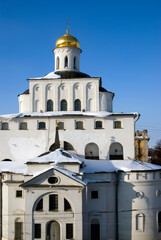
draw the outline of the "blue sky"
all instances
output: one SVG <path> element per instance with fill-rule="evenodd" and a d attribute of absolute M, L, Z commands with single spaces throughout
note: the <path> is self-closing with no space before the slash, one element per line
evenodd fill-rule
<path fill-rule="evenodd" d="M 55 48 L 55 43 L 58 38 L 66 33 L 66 19 L 69 18 L 69 30 L 71 34 L 78 38 L 82 50 L 80 67 L 81 71 L 93 76 L 102 77 L 103 87 L 115 93 L 114 104 L 114 112 L 139 112 L 141 116 L 140 120 L 137 122 L 136 129 L 148 129 L 150 140 L 149 145 L 155 145 L 157 140 L 161 139 L 161 42 L 161 1 L 151 0 L 152 1 L 144 0 L 120 0 L 81 1 L 27 0 L 9 0 L 5 1 L 0 1 L 0 101 L 0 114 L 13 113 L 18 112 L 18 104 L 17 95 L 28 89 L 28 85 L 27 78 L 42 76 L 54 70 L 54 55 L 51 50 Z"/>

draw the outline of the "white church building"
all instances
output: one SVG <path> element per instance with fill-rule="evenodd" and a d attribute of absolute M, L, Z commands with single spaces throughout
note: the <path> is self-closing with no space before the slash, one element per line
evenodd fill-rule
<path fill-rule="evenodd" d="M 79 71 L 79 60 L 81 51 L 78 40 L 67 32 L 67 33 L 56 41 L 56 47 L 53 51 L 55 55 L 55 71 L 41 77 L 28 79 L 29 89 L 18 96 L 19 102 L 19 113 L 4 115 L 0 115 L 0 173 L 1 182 L 0 193 L 0 240 L 112 240 L 161 240 L 161 167 L 147 163 L 135 160 L 134 138 L 135 124 L 140 115 L 136 113 L 113 113 L 113 101 L 114 93 L 108 91 L 102 87 L 101 77 L 92 77 Z"/>

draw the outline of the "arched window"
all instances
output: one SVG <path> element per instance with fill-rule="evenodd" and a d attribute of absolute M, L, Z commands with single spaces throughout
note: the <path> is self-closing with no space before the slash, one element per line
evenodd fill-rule
<path fill-rule="evenodd" d="M 47 111 L 53 111 L 53 102 L 50 98 L 47 102 Z"/>
<path fill-rule="evenodd" d="M 98 160 L 99 158 L 99 149 L 97 145 L 98 144 L 92 143 L 90 143 L 86 145 L 85 150 L 85 158 L 88 159 L 93 159 Z"/>
<path fill-rule="evenodd" d="M 100 224 L 98 220 L 97 219 L 93 219 L 91 222 L 91 240 L 100 240 Z"/>
<path fill-rule="evenodd" d="M 102 121 L 96 121 L 95 124 L 95 128 L 98 129 L 102 129 Z"/>
<path fill-rule="evenodd" d="M 19 129 L 20 130 L 27 130 L 27 122 L 20 122 Z"/>
<path fill-rule="evenodd" d="M 13 161 L 10 159 L 3 159 L 5 160 L 1 160 L 4 161 Z"/>
<path fill-rule="evenodd" d="M 46 127 L 46 126 L 45 122 L 39 122 L 38 129 L 45 129 Z"/>
<path fill-rule="evenodd" d="M 38 203 L 37 202 L 36 211 L 42 211 L 43 209 L 43 199 L 44 198 L 40 199 Z"/>
<path fill-rule="evenodd" d="M 145 222 L 144 218 L 145 218 L 144 214 L 140 213 L 136 215 L 136 230 L 143 232 L 144 230 L 144 222 Z"/>
<path fill-rule="evenodd" d="M 70 204 L 64 197 L 64 211 L 71 211 L 72 209 Z"/>
<path fill-rule="evenodd" d="M 161 212 L 159 212 L 158 215 L 158 232 L 161 232 Z"/>
<path fill-rule="evenodd" d="M 64 98 L 62 101 L 61 99 L 61 111 L 67 111 L 67 102 Z"/>
<path fill-rule="evenodd" d="M 68 66 L 68 57 L 66 56 L 65 58 L 64 67 L 67 68 Z"/>
<path fill-rule="evenodd" d="M 78 99 L 77 98 L 74 102 L 74 111 L 81 111 L 81 101 Z"/>
<path fill-rule="evenodd" d="M 83 122 L 81 121 L 76 121 L 76 124 L 75 129 L 82 129 L 80 130 L 84 129 L 83 126 Z"/>
<path fill-rule="evenodd" d="M 60 60 L 59 57 L 57 57 L 56 62 L 56 69 L 59 69 Z"/>
<path fill-rule="evenodd" d="M 112 143 L 110 147 L 110 149 L 109 153 L 110 151 L 109 156 L 110 160 L 123 160 L 123 146 L 119 143 Z"/>
<path fill-rule="evenodd" d="M 74 58 L 74 69 L 76 69 L 76 55 Z"/>
<path fill-rule="evenodd" d="M 64 150 L 70 151 L 68 150 L 74 150 L 73 146 L 68 142 L 64 141 Z"/>
<path fill-rule="evenodd" d="M 118 128 L 118 129 L 122 127 L 121 125 L 121 121 L 114 121 L 114 128 Z"/>
<path fill-rule="evenodd" d="M 18 240 L 22 240 L 23 238 L 23 223 L 21 219 L 19 218 L 18 217 L 15 221 L 15 238 L 14 239 Z"/>
<path fill-rule="evenodd" d="M 9 130 L 9 124 L 6 122 L 2 122 L 1 130 Z"/>

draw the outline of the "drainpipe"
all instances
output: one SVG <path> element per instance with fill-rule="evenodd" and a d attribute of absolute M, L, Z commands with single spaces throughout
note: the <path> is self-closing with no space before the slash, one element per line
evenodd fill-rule
<path fill-rule="evenodd" d="M 115 232 L 116 236 L 115 234 L 116 238 L 114 239 L 119 240 L 119 226 L 118 211 L 118 193 L 119 179 L 119 172 L 116 172 L 115 175 L 115 219 L 116 233 Z"/>

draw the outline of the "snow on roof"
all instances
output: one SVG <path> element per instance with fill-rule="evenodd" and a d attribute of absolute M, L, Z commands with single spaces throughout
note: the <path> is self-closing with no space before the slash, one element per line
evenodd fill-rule
<path fill-rule="evenodd" d="M 85 166 L 82 170 L 82 173 L 95 173 L 108 172 L 125 171 L 123 172 L 140 171 L 144 171 L 157 170 L 161 170 L 161 166 L 156 165 L 149 163 L 144 162 L 135 160 L 88 160 L 84 159 L 84 162 Z"/>
<path fill-rule="evenodd" d="M 21 174 L 25 174 L 27 171 L 27 166 L 23 163 L 16 162 L 6 161 L 1 161 L 0 164 L 0 173 L 5 172 L 16 173 Z"/>
<path fill-rule="evenodd" d="M 82 162 L 84 167 L 80 170 L 82 174 L 87 173 L 92 173 L 111 172 L 122 171 L 126 172 L 137 171 L 161 170 L 161 166 L 156 165 L 149 163 L 144 162 L 135 160 L 89 160 L 81 158 L 74 154 L 66 151 L 62 149 L 57 149 L 57 150 L 48 154 L 44 156 L 35 158 L 27 161 L 27 163 L 53 163 L 54 165 L 62 163 L 78 163 L 81 164 Z"/>
<path fill-rule="evenodd" d="M 58 149 L 50 153 L 43 156 L 37 157 L 29 160 L 25 163 L 52 163 L 56 164 L 63 163 L 76 163 L 81 164 L 82 162 L 79 157 L 60 148 L 61 149 Z"/>
<path fill-rule="evenodd" d="M 62 77 L 54 72 L 51 72 L 42 77 L 32 78 L 31 78 L 28 80 L 33 79 L 55 79 L 60 78 Z"/>
<path fill-rule="evenodd" d="M 110 116 L 119 115 L 123 115 L 121 116 L 128 115 L 133 115 L 135 116 L 139 114 L 135 112 L 131 113 L 116 113 L 104 111 L 95 112 L 91 112 L 73 111 L 58 111 L 56 112 L 42 112 L 44 113 L 39 112 L 23 113 L 16 113 L 14 114 L 0 115 L 1 120 L 2 119 L 7 119 L 28 117 L 47 117 L 54 116 L 72 116 L 70 115 L 79 116 L 91 116 L 103 118 Z"/>

